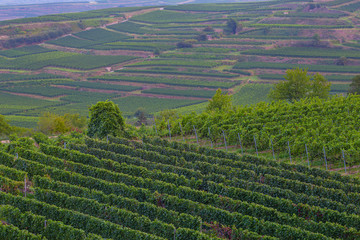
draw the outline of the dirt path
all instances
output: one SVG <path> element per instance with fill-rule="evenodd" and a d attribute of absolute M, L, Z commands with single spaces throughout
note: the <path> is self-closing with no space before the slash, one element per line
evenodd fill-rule
<path fill-rule="evenodd" d="M 188 1 L 184 1 L 176 4 L 179 4 L 177 5 L 184 4 L 190 3 L 195 1 L 193 0 L 186 0 Z"/>
<path fill-rule="evenodd" d="M 355 3 L 358 3 L 359 0 L 355 0 L 351 2 L 348 2 L 340 4 L 333 6 L 331 6 L 336 8 L 348 5 Z"/>
<path fill-rule="evenodd" d="M 352 169 L 356 169 L 360 168 L 360 165 L 356 165 L 349 167 L 347 166 L 346 168 L 347 170 Z M 344 168 L 339 168 L 329 169 L 329 171 L 341 171 L 345 170 L 345 166 Z M 358 170 L 357 172 L 359 172 Z"/>
<path fill-rule="evenodd" d="M 126 96 L 138 96 L 145 97 L 160 98 L 171 99 L 175 99 L 198 100 L 205 100 L 209 98 L 193 97 L 180 96 L 166 95 L 157 94 L 139 93 L 130 93 Z"/>
<path fill-rule="evenodd" d="M 122 73 L 126 76 L 149 76 L 163 78 L 172 78 L 175 76 L 178 78 L 184 79 L 197 80 L 202 80 L 219 81 L 224 80 L 224 78 L 218 77 L 206 76 L 188 75 L 174 74 L 168 73 L 170 74 L 162 73 L 155 73 L 137 72 L 124 72 L 126 73 Z M 232 79 L 230 78 L 225 78 L 230 80 Z M 121 73 L 123 72 L 118 72 Z"/>
<path fill-rule="evenodd" d="M 126 91 L 112 90 L 102 89 L 86 88 L 82 87 L 80 88 L 71 86 L 59 85 L 50 85 L 53 87 L 57 87 L 57 88 L 73 90 L 80 91 L 88 92 L 105 93 L 127 93 Z"/>

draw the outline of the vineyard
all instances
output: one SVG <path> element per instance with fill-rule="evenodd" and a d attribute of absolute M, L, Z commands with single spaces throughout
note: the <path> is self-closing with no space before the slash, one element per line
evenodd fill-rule
<path fill-rule="evenodd" d="M 9 102 L 0 102 L 0 114 L 4 114 L 17 126 L 29 126 L 29 120 L 21 124 L 20 119 L 36 119 L 44 112 L 51 111 L 58 114 L 73 113 L 87 114 L 86 109 L 97 101 L 109 99 L 118 103 L 127 118 L 133 118 L 139 107 L 144 107 L 147 115 L 156 115 L 166 107 L 177 109 L 179 113 L 200 112 L 216 89 L 220 88 L 231 94 L 235 105 L 255 104 L 262 101 L 269 102 L 267 95 L 274 84 L 284 79 L 285 70 L 298 67 L 307 68 L 310 74 L 321 73 L 333 84 L 331 94 L 346 95 L 352 78 L 360 73 L 359 23 L 358 16 L 359 5 L 356 1 L 336 0 L 317 3 L 310 1 L 284 1 L 277 0 L 262 2 L 216 3 L 199 3 L 162 6 L 105 9 L 78 13 L 56 14 L 35 18 L 17 19 L 0 22 L 0 46 L 0 93 L 9 96 Z M 35 99 L 41 103 L 29 109 L 20 108 L 21 100 L 28 99 L 30 103 Z M 227 23 L 232 18 L 238 25 L 234 32 L 229 32 Z"/>
<path fill-rule="evenodd" d="M 49 142 L 40 144 L 39 148 L 29 147 L 16 143 L 3 147 L 0 153 L 0 166 L 2 190 L 0 194 L 0 216 L 5 225 L 1 225 L 4 239 L 15 236 L 19 239 L 25 235 L 29 239 L 197 239 L 359 239 L 360 209 L 358 208 L 360 183 L 358 179 L 300 165 L 274 161 L 250 155 L 240 155 L 178 142 L 171 142 L 157 138 L 144 138 L 142 142 L 108 136 L 106 140 L 96 140 L 79 135 L 60 147 Z"/>

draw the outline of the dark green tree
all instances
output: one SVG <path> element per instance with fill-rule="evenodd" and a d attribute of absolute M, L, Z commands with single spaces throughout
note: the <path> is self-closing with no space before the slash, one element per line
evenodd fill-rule
<path fill-rule="evenodd" d="M 226 23 L 226 25 L 224 31 L 227 34 L 235 34 L 239 32 L 240 31 L 242 31 L 242 24 L 239 24 L 235 19 L 231 18 L 229 18 Z"/>
<path fill-rule="evenodd" d="M 207 27 L 203 29 L 203 32 L 207 32 L 210 33 L 214 32 L 214 30 L 211 26 L 207 26 Z"/>
<path fill-rule="evenodd" d="M 208 39 L 207 34 L 200 34 L 195 38 L 199 41 L 207 41 Z"/>
<path fill-rule="evenodd" d="M 123 135 L 125 126 L 125 120 L 122 116 L 122 114 L 118 106 L 111 101 L 102 101 L 98 102 L 94 105 L 89 108 L 89 115 L 90 119 L 89 120 L 88 131 L 87 135 L 90 137 L 95 137 L 102 138 L 108 135 L 119 136 Z"/>
<path fill-rule="evenodd" d="M 231 96 L 226 93 L 223 94 L 220 88 L 216 91 L 216 92 L 214 96 L 209 101 L 209 103 L 206 108 L 207 111 L 226 111 L 232 108 L 232 101 Z"/>
<path fill-rule="evenodd" d="M 289 69 L 286 71 L 285 80 L 280 82 L 271 90 L 269 94 L 269 98 L 276 100 L 285 100 L 290 102 L 294 102 L 307 97 L 311 97 L 328 98 L 329 94 L 331 83 L 326 80 L 323 76 L 319 74 L 315 74 L 314 76 L 308 75 L 307 69 L 293 68 L 295 69 Z"/>
<path fill-rule="evenodd" d="M 146 111 L 143 107 L 139 107 L 141 108 L 138 108 L 136 112 L 135 111 L 134 116 L 139 120 L 135 123 L 139 125 L 145 124 L 146 126 L 147 120 L 147 115 Z"/>
<path fill-rule="evenodd" d="M 335 63 L 337 64 L 335 65 L 339 65 L 343 66 L 347 65 L 348 61 L 348 59 L 344 56 L 340 57 L 339 59 L 337 59 Z"/>
<path fill-rule="evenodd" d="M 315 34 L 312 38 L 312 42 L 313 46 L 320 46 L 321 42 L 321 40 L 319 34 Z"/>
<path fill-rule="evenodd" d="M 159 56 L 161 53 L 159 48 L 155 48 L 153 52 L 154 56 Z"/>
<path fill-rule="evenodd" d="M 357 75 L 352 78 L 352 83 L 351 81 L 350 87 L 348 91 L 349 94 L 359 94 L 360 92 L 360 75 Z"/>

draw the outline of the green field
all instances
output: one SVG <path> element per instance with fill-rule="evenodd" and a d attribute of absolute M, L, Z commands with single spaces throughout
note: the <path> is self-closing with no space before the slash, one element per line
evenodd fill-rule
<path fill-rule="evenodd" d="M 258 103 L 263 101 L 265 102 L 269 102 L 269 100 L 267 96 L 272 86 L 271 84 L 259 84 L 256 83 L 252 84 L 248 84 L 244 86 L 241 87 L 238 92 L 237 92 L 232 96 L 233 102 L 234 104 L 239 105 L 249 105 Z"/>
<path fill-rule="evenodd" d="M 126 124 L 124 130 L 103 134 L 104 138 L 91 138 L 80 132 L 89 133 L 89 129 L 78 129 L 70 134 L 56 134 L 56 138 L 42 138 L 40 134 L 31 137 L 37 141 L 0 135 L 2 139 L 11 138 L 11 143 L 0 143 L 0 239 L 59 240 L 283 240 L 360 240 L 360 132 L 360 95 L 347 95 L 353 78 L 360 74 L 360 2 L 352 0 L 309 1 L 291 0 L 255 1 L 212 1 L 196 0 L 180 4 L 178 0 L 157 1 L 158 6 L 141 7 L 152 2 L 133 2 L 140 7 L 109 9 L 0 21 L 0 112 L 11 125 L 37 129 L 40 117 L 47 112 L 60 115 L 77 113 L 90 119 L 89 108 L 98 102 L 109 100 L 118 105 Z M 330 96 L 326 99 L 307 97 L 293 103 L 286 101 L 273 101 L 267 96 L 275 84 L 284 79 L 286 69 L 306 68 L 310 74 L 321 73 L 331 82 Z M 99 128 L 109 124 L 102 111 Z M 225 96 L 210 101 L 219 88 Z M 64 128 L 61 116 L 56 118 L 53 123 Z M 100 0 L 96 4 L 107 4 L 114 1 Z"/>
<path fill-rule="evenodd" d="M 178 90 L 174 89 L 156 88 L 152 88 L 154 89 L 150 89 L 142 91 L 144 93 L 157 94 L 164 95 L 183 96 L 194 97 L 207 98 L 211 98 L 215 93 L 215 91 L 197 90 Z"/>
<path fill-rule="evenodd" d="M 64 52 L 57 51 L 55 52 L 51 52 L 28 55 L 12 59 L 0 58 L 0 68 L 7 69 L 39 70 L 39 69 L 50 66 L 62 67 L 66 68 L 88 70 L 103 67 L 111 65 L 128 61 L 133 59 L 136 57 L 126 56 L 105 56 L 85 55 L 81 54 Z"/>
<path fill-rule="evenodd" d="M 6 114 L 4 115 L 14 114 L 18 112 L 26 112 L 32 109 L 44 109 L 51 106 L 56 104 L 55 102 L 44 100 L 31 98 L 4 93 L 0 92 L 0 114 Z"/>
<path fill-rule="evenodd" d="M 155 84 L 159 83 L 164 84 L 180 86 L 197 87 L 222 88 L 229 88 L 234 86 L 238 83 L 227 81 L 212 81 L 200 80 L 196 80 L 177 78 L 162 78 L 156 77 L 140 76 L 134 77 L 136 76 L 126 76 L 120 75 L 111 74 L 89 78 L 89 80 L 101 80 L 112 81 L 117 82 L 115 81 L 135 82 Z"/>
<path fill-rule="evenodd" d="M 178 108 L 179 112 L 200 111 L 205 108 L 205 103 L 193 101 L 193 97 L 207 99 L 211 98 L 218 87 L 231 93 L 234 105 L 248 105 L 268 100 L 267 94 L 273 85 L 282 80 L 286 70 L 298 67 L 305 68 L 312 74 L 318 72 L 322 74 L 333 83 L 331 94 L 345 94 L 352 78 L 359 74 L 360 55 L 358 33 L 358 2 L 341 0 L 318 3 L 284 0 L 262 2 L 210 3 L 204 4 L 198 1 L 188 4 L 151 7 L 120 8 L 106 9 L 80 13 L 62 14 L 0 22 L 0 33 L 6 46 L 18 45 L 17 48 L 4 49 L 0 51 L 0 90 L 18 94 L 29 94 L 29 101 L 45 101 L 48 105 L 15 111 L 20 105 L 7 101 L 3 106 L 2 113 L 36 117 L 47 111 L 63 114 L 69 112 L 88 116 L 87 108 L 97 101 L 109 99 L 121 102 L 121 108 L 129 117 L 143 104 L 148 112 L 155 113 L 167 107 Z M 232 17 L 239 25 L 234 35 L 228 31 L 227 22 Z M 37 44 L 37 35 L 44 39 L 45 44 Z M 29 40 L 28 35 L 35 42 L 27 46 Z M 147 98 L 149 94 L 162 98 Z M 43 23 L 44 29 L 35 28 Z M 59 36 L 54 33 L 63 32 L 63 36 Z M 153 104 L 165 105 L 157 108 Z M 315 41 L 317 33 L 320 38 Z M 35 99 L 34 97 L 52 100 Z M 21 97 L 10 95 L 14 98 Z"/>
<path fill-rule="evenodd" d="M 69 86 L 79 88 L 99 89 L 106 90 L 125 91 L 132 91 L 139 90 L 142 88 L 140 87 L 130 86 L 124 85 L 104 84 L 105 83 L 82 81 L 79 81 L 75 82 L 70 82 L 59 84 L 60 85 Z"/>
<path fill-rule="evenodd" d="M 200 100 L 175 99 L 155 98 L 145 97 L 131 96 L 129 97 L 112 99 L 113 102 L 121 106 L 121 111 L 127 116 L 133 115 L 138 108 L 144 108 L 149 113 L 155 113 L 163 110 L 177 108 L 181 107 L 195 104 L 204 101 Z"/>

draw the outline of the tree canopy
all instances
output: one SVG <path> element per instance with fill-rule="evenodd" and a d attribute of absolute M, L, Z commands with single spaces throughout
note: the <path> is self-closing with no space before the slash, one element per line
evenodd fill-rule
<path fill-rule="evenodd" d="M 52 113 L 48 112 L 44 112 L 40 118 L 39 117 L 38 127 L 40 131 L 46 134 L 63 133 L 75 130 L 82 131 L 86 126 L 86 117 L 82 116 L 78 114 L 66 114 L 62 116 Z"/>
<path fill-rule="evenodd" d="M 238 22 L 234 19 L 233 18 L 229 18 L 226 23 L 226 25 L 224 31 L 227 34 L 236 34 L 240 31 L 242 31 L 243 25 Z"/>
<path fill-rule="evenodd" d="M 90 116 L 88 127 L 88 131 L 87 135 L 90 137 L 97 137 L 102 138 L 108 135 L 120 136 L 124 133 L 125 121 L 120 110 L 118 106 L 111 101 L 102 101 L 98 102 L 94 105 L 89 108 L 89 118 Z"/>
<path fill-rule="evenodd" d="M 11 133 L 12 132 L 12 128 L 5 119 L 6 118 L 2 115 L 0 115 L 0 136 L 3 135 L 7 135 Z"/>
<path fill-rule="evenodd" d="M 231 109 L 232 105 L 232 101 L 231 96 L 225 93 L 223 94 L 220 88 L 216 91 L 216 92 L 214 96 L 209 101 L 209 103 L 206 108 L 207 111 L 223 111 Z"/>
<path fill-rule="evenodd" d="M 352 78 L 352 83 L 351 81 L 350 87 L 348 91 L 348 93 L 355 94 L 360 94 L 360 75 L 357 75 Z"/>
<path fill-rule="evenodd" d="M 269 94 L 269 98 L 276 100 L 286 100 L 290 102 L 294 102 L 307 97 L 311 97 L 328 98 L 329 94 L 331 83 L 327 81 L 325 77 L 319 74 L 312 75 L 308 75 L 307 69 L 293 68 L 295 69 L 289 69 L 286 71 L 285 80 L 280 82 L 271 90 Z"/>

